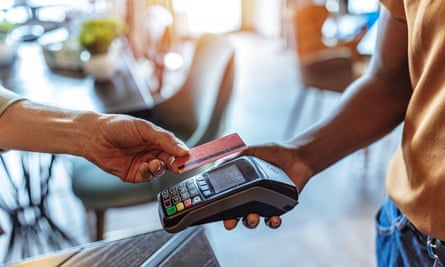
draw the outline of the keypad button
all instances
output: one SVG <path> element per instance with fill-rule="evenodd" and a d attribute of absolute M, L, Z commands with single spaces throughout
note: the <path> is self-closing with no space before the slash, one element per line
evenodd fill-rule
<path fill-rule="evenodd" d="M 203 195 L 207 197 L 211 195 L 211 191 L 209 190 L 204 190 L 202 191 Z"/>
<path fill-rule="evenodd" d="M 173 215 L 177 212 L 176 207 L 177 206 L 172 206 L 168 208 L 167 207 L 166 212 L 168 216 Z"/>
<path fill-rule="evenodd" d="M 172 192 L 177 190 L 177 186 L 176 185 L 171 187 L 170 187 L 169 191 Z"/>
<path fill-rule="evenodd" d="M 205 185 L 200 185 L 200 189 L 203 190 L 209 190 L 210 189 L 208 185 L 207 184 Z"/>
<path fill-rule="evenodd" d="M 183 192 L 185 193 L 181 193 L 180 195 L 182 199 L 182 200 L 190 198 L 190 194 L 187 192 Z"/>
<path fill-rule="evenodd" d="M 187 189 L 190 190 L 194 189 L 196 187 L 194 183 L 190 184 L 187 184 Z"/>
<path fill-rule="evenodd" d="M 181 200 L 179 196 L 174 196 L 173 195 L 172 200 L 173 205 L 175 205 L 179 203 L 180 201 L 181 203 Z"/>
<path fill-rule="evenodd" d="M 189 197 L 188 199 L 186 199 L 183 201 L 185 209 L 186 208 L 188 208 L 192 206 L 192 201 Z"/>
<path fill-rule="evenodd" d="M 170 200 L 166 200 L 162 203 L 164 203 L 164 207 L 166 207 L 166 208 L 171 206 L 172 205 Z"/>
<path fill-rule="evenodd" d="M 199 195 L 199 193 L 197 189 L 195 188 L 191 189 L 193 190 L 189 190 L 189 193 L 191 197 L 193 197 Z"/>
<path fill-rule="evenodd" d="M 163 190 L 165 191 L 162 191 L 161 195 L 163 199 L 165 199 L 169 198 L 169 192 L 167 190 Z"/>
<path fill-rule="evenodd" d="M 193 197 L 192 201 L 192 205 L 196 205 L 197 203 L 201 202 L 201 197 L 200 196 L 196 196 L 194 197 Z"/>
<path fill-rule="evenodd" d="M 181 202 L 177 204 L 176 203 L 176 208 L 179 213 L 181 211 L 184 210 L 184 204 L 185 203 Z"/>

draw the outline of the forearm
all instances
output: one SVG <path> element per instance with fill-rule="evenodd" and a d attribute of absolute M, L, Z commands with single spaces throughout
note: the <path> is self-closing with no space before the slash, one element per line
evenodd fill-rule
<path fill-rule="evenodd" d="M 368 145 L 384 135 L 401 123 L 404 118 L 407 106 L 412 93 L 412 88 L 409 71 L 408 56 L 407 26 L 405 22 L 394 18 L 383 6 L 381 12 L 375 52 L 366 74 L 348 88 L 344 94 L 340 106 L 332 114 L 292 141 L 296 154 L 306 160 L 312 169 L 313 175 L 347 155 L 360 148 Z"/>
<path fill-rule="evenodd" d="M 377 76 L 365 76 L 349 87 L 345 93 L 339 106 L 330 116 L 324 119 L 291 141 L 291 143 L 295 145 L 297 154 L 307 161 L 311 168 L 314 174 L 326 168 L 347 155 L 374 142 L 388 133 L 403 121 L 406 109 L 411 93 L 410 84 L 405 82 L 393 83 Z"/>
<path fill-rule="evenodd" d="M 53 153 L 65 153 L 69 154 L 80 155 L 83 147 L 92 131 L 93 126 L 91 122 L 96 120 L 101 115 L 91 112 L 82 112 L 68 111 L 46 106 L 39 105 L 25 100 L 14 103 L 0 116 L 0 149 L 5 150 L 12 149 Z"/>

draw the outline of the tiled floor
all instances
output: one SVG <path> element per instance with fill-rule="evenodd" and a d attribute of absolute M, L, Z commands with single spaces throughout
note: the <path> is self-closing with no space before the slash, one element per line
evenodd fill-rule
<path fill-rule="evenodd" d="M 301 203 L 295 209 L 283 216 L 283 225 L 277 230 L 270 230 L 261 223 L 255 231 L 241 227 L 229 232 L 225 230 L 220 222 L 206 225 L 208 237 L 222 266 L 317 266 L 357 266 L 366 267 L 375 265 L 373 257 L 374 250 L 373 239 L 374 234 L 373 217 L 384 194 L 383 184 L 386 162 L 398 139 L 398 131 L 369 148 L 369 152 L 365 162 L 363 150 L 355 153 L 319 175 L 308 184 L 300 199 Z M 286 127 L 289 117 L 297 115 L 301 116 L 300 123 L 289 132 L 297 132 L 311 123 L 323 114 L 329 111 L 338 99 L 338 95 L 329 93 L 321 94 L 309 93 L 301 114 L 291 114 L 300 88 L 294 59 L 291 51 L 285 49 L 281 42 L 246 33 L 239 33 L 230 37 L 237 50 L 238 73 L 234 97 L 228 118 L 226 133 L 238 132 L 248 144 L 281 141 L 285 139 Z M 107 238 L 112 239 L 136 233 L 160 228 L 156 204 L 151 204 L 129 208 L 112 210 L 107 215 Z M 61 223 L 69 231 L 75 234 L 81 242 L 85 242 L 86 236 L 83 213 L 80 204 L 66 191 L 57 196 L 71 199 L 68 210 L 78 215 L 74 221 L 64 218 Z M 324 102 L 314 102 L 320 99 Z"/>

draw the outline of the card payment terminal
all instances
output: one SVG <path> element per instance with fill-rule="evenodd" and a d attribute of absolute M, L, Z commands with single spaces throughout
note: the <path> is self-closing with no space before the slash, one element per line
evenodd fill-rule
<path fill-rule="evenodd" d="M 165 230 L 172 233 L 178 232 L 190 226 L 239 217 L 243 217 L 250 213 L 256 213 L 265 217 L 280 215 L 292 209 L 298 202 L 298 191 L 288 176 L 279 168 L 258 158 L 249 156 L 243 156 L 227 162 L 197 175 L 191 177 L 169 188 L 158 193 L 159 213 L 162 225 Z"/>

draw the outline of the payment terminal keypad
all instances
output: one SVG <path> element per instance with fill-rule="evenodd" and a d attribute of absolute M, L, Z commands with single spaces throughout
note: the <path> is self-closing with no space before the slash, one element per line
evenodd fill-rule
<path fill-rule="evenodd" d="M 208 197 L 212 192 L 207 182 L 202 176 L 190 178 L 176 185 L 162 191 L 161 196 L 163 207 L 167 216 L 170 216 L 187 209 L 197 204 L 202 201 L 204 197 Z"/>

